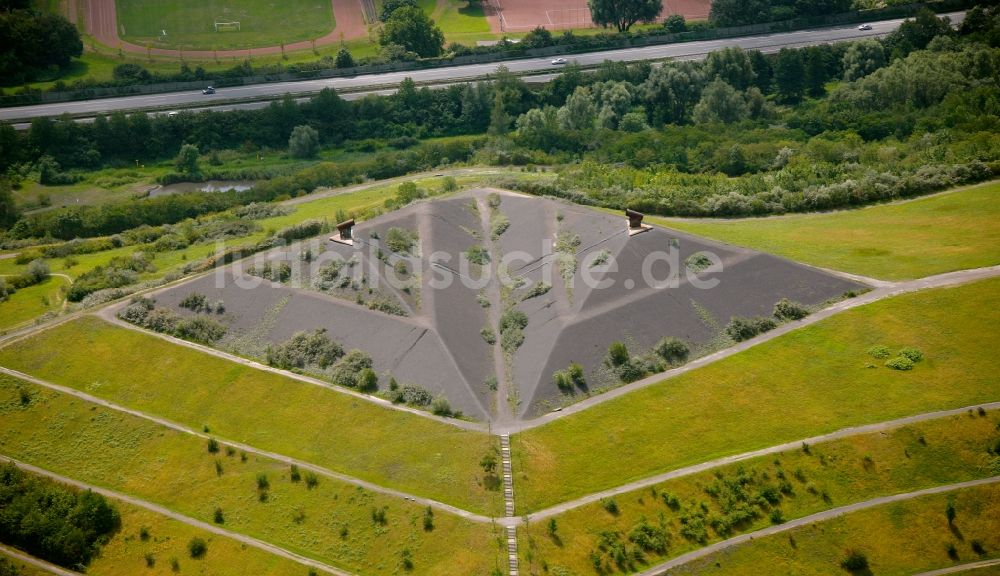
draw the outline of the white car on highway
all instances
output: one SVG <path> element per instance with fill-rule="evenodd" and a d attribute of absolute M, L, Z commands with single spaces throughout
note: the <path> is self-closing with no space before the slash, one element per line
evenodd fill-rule
<path fill-rule="evenodd" d="M 556 58 L 551 61 L 552 66 L 553 65 L 563 65 L 567 63 L 567 59 L 563 58 Z"/>
<path fill-rule="evenodd" d="M 867 31 L 872 30 L 872 26 L 869 24 L 862 24 L 858 26 L 858 30 L 863 31 Z"/>

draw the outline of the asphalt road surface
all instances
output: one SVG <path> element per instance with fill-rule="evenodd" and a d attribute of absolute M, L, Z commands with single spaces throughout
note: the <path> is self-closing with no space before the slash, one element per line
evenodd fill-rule
<path fill-rule="evenodd" d="M 98 114 L 111 111 L 166 107 L 186 108 L 210 106 L 213 100 L 267 98 L 290 94 L 312 93 L 327 88 L 357 91 L 383 89 L 397 84 L 408 77 L 419 83 L 453 83 L 484 76 L 495 71 L 499 62 L 336 78 L 262 84 L 219 89 L 215 95 L 207 96 L 198 91 L 143 95 L 0 109 L 0 120 L 9 121 L 45 116 Z M 629 62 L 670 58 L 683 59 L 699 59 L 709 52 L 732 46 L 774 53 L 782 48 L 838 42 L 886 35 L 898 27 L 904 19 L 895 19 L 871 23 L 873 30 L 860 32 L 854 24 L 828 28 L 725 39 L 603 51 L 567 56 L 570 63 L 593 65 L 609 60 Z M 542 73 L 559 69 L 547 58 L 532 58 L 502 62 L 513 73 Z M 946 14 L 955 24 L 962 20 L 964 12 Z"/>

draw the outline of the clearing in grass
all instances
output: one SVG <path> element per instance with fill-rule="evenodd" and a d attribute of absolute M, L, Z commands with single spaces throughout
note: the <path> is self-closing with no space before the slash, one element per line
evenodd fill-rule
<path fill-rule="evenodd" d="M 498 511 L 500 504 L 499 492 L 486 488 L 478 462 L 493 445 L 492 437 L 379 405 L 318 386 L 239 364 L 94 318 L 84 317 L 54 327 L 0 350 L 0 364 L 198 429 L 206 427 L 221 437 L 304 460 L 355 477 L 478 512 Z"/>
<path fill-rule="evenodd" d="M 748 542 L 730 550 L 716 553 L 673 570 L 668 574 L 786 574 L 809 575 L 849 574 L 913 574 L 997 557 L 1000 546 L 1000 534 L 996 521 L 1000 514 L 1000 485 L 992 484 L 883 505 Z M 954 522 L 949 524 L 945 512 L 950 501 L 957 511 Z M 847 570 L 849 556 L 854 558 L 855 570 Z"/>
<path fill-rule="evenodd" d="M 839 506 L 885 496 L 986 477 L 994 473 L 985 465 L 1000 437 L 997 423 L 1000 412 L 977 412 L 938 419 L 882 432 L 876 432 L 762 457 L 679 478 L 577 508 L 550 518 L 537 519 L 522 529 L 521 566 L 527 569 L 541 571 L 542 566 L 560 566 L 582 575 L 593 568 L 594 557 L 602 559 L 606 574 L 633 571 L 730 537 Z M 655 534 L 669 534 L 669 546 L 648 546 L 644 549 L 626 536 L 642 529 Z M 607 534 L 626 550 L 637 560 L 623 570 L 611 561 Z M 606 502 L 614 500 L 616 513 L 609 513 Z"/>
<path fill-rule="evenodd" d="M 318 38 L 331 32 L 335 25 L 331 2 L 323 0 L 285 0 L 278 2 L 263 0 L 116 0 L 116 7 L 120 38 L 143 46 L 149 44 L 155 47 L 212 50 L 271 46 Z"/>
<path fill-rule="evenodd" d="M 671 219 L 651 217 L 647 220 L 691 233 L 787 257 L 800 262 L 886 280 L 912 279 L 958 270 L 1000 265 L 1000 204 L 996 200 L 1000 187 L 1000 183 L 994 182 L 918 199 L 845 211 L 729 221 Z"/>
<path fill-rule="evenodd" d="M 400 558 L 404 549 L 410 548 L 414 574 L 467 574 L 487 572 L 492 564 L 492 527 L 437 510 L 432 512 L 430 524 L 425 524 L 426 507 L 395 497 L 390 497 L 269 459 L 165 428 L 153 422 L 102 407 L 7 376 L 0 376 L 0 449 L 6 455 L 74 479 L 132 495 L 202 521 L 217 524 L 357 573 L 394 574 L 396 565 L 382 562 L 386 557 Z"/>
<path fill-rule="evenodd" d="M 519 434 L 511 439 L 517 478 L 519 512 L 543 509 L 556 503 L 683 466 L 846 428 L 916 414 L 1000 399 L 1000 359 L 995 352 L 1000 346 L 1000 279 L 991 279 L 957 287 L 924 291 L 891 298 L 845 312 L 764 343 L 739 354 Z M 908 346 L 920 349 L 924 357 L 909 371 L 900 371 L 884 366 L 889 358 L 877 359 L 867 352 L 875 346 L 886 346 L 892 356 Z"/>

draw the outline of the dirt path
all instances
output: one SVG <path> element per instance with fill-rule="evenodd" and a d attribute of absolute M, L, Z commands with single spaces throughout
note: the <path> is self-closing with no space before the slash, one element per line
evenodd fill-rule
<path fill-rule="evenodd" d="M 0 555 L 5 555 L 25 563 L 36 567 L 49 573 L 59 576 L 81 576 L 81 573 L 75 572 L 50 563 L 22 552 L 12 547 L 0 543 Z"/>
<path fill-rule="evenodd" d="M 963 564 L 931 571 L 919 573 L 913 576 L 941 576 L 945 575 L 976 570 L 982 568 L 990 567 L 1000 565 L 1000 558 L 999 558 Z"/>
<path fill-rule="evenodd" d="M 800 320 L 784 324 L 773 330 L 725 349 L 697 359 L 684 365 L 611 390 L 569 406 L 557 412 L 551 412 L 535 419 L 521 421 L 508 426 L 494 426 L 494 432 L 512 434 L 531 429 L 625 395 L 633 391 L 653 385 L 737 354 L 758 345 L 845 311 L 892 297 L 922 290 L 959 285 L 979 280 L 1000 276 L 1000 265 L 944 274 L 886 285 L 854 298 L 842 301 Z"/>
<path fill-rule="evenodd" d="M 833 519 L 851 513 L 896 502 L 968 488 L 1000 483 L 1000 475 L 994 477 L 941 486 L 912 492 L 893 495 L 870 500 L 832 509 L 753 532 L 743 534 L 688 553 L 639 573 L 637 576 L 655 576 L 667 573 L 670 569 L 675 568 L 717 552 L 751 541 L 815 523 Z"/>
<path fill-rule="evenodd" d="M 398 498 L 426 506 L 476 522 L 485 523 L 492 522 L 492 518 L 467 511 L 451 505 L 392 489 L 345 474 L 336 472 L 309 462 L 297 459 L 212 435 L 203 433 L 172 421 L 141 411 L 129 408 L 91 395 L 81 391 L 50 382 L 4 367 L 0 367 L 0 372 L 82 400 L 149 421 L 172 430 L 207 440 L 212 437 L 221 444 L 240 450 L 308 470 L 327 477 L 375 492 Z"/>
<path fill-rule="evenodd" d="M 533 523 L 600 500 L 667 481 L 762 456 L 800 449 L 803 444 L 813 445 L 851 437 L 889 430 L 916 423 L 964 414 L 977 408 L 992 410 L 1000 408 L 1000 401 L 978 405 L 914 415 L 894 420 L 859 426 L 846 428 L 833 432 L 752 451 L 724 457 L 634 481 L 614 488 L 594 493 L 530 514 L 529 518 Z"/>
<path fill-rule="evenodd" d="M 196 59 L 233 58 L 282 54 L 282 46 L 274 46 L 233 50 L 191 50 L 185 51 L 161 48 L 148 48 L 120 40 L 115 0 L 88 0 L 87 5 L 86 31 L 100 43 L 126 52 L 173 57 L 185 56 Z M 368 37 L 368 30 L 363 19 L 359 0 L 331 0 L 336 26 L 332 31 L 314 41 L 316 47 L 326 46 L 345 40 Z M 310 50 L 314 47 L 313 41 L 308 40 L 286 44 L 284 48 L 286 52 Z"/>
<path fill-rule="evenodd" d="M 350 573 L 300 555 L 263 541 L 185 516 L 158 505 L 124 494 L 68 478 L 42 468 L 24 463 L 0 454 L 0 461 L 7 461 L 26 471 L 52 479 L 60 483 L 91 491 L 112 499 L 119 500 L 214 534 L 232 539 L 274 555 L 338 576 L 355 576 Z"/>

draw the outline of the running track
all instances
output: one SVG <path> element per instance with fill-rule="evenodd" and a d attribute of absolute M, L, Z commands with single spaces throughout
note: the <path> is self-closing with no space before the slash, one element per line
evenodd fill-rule
<path fill-rule="evenodd" d="M 144 54 L 148 51 L 145 47 L 122 41 L 119 36 L 115 4 L 115 0 L 88 0 L 86 15 L 86 31 L 100 43 L 126 51 Z M 336 20 L 336 27 L 326 35 L 315 40 L 315 46 L 324 46 L 337 43 L 342 39 L 364 38 L 368 36 L 368 31 L 362 15 L 362 9 L 359 0 L 332 0 L 333 13 Z M 280 54 L 282 50 L 280 46 L 272 46 L 251 49 L 211 51 L 205 50 L 184 51 L 184 55 L 194 58 L 238 57 L 243 56 Z M 284 47 L 287 51 L 310 50 L 314 46 L 309 40 L 288 44 Z M 172 49 L 151 48 L 148 53 L 160 56 L 181 57 L 181 51 Z"/>

